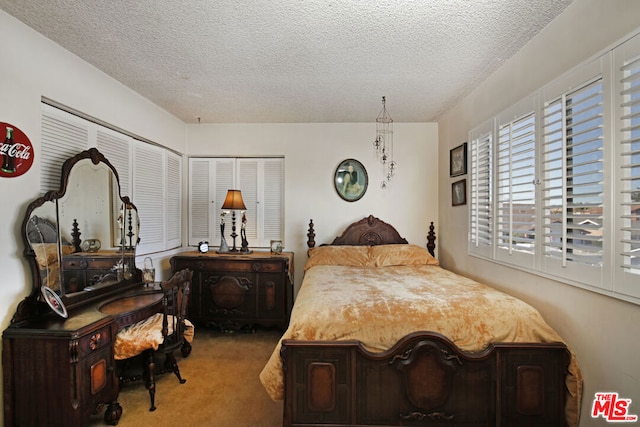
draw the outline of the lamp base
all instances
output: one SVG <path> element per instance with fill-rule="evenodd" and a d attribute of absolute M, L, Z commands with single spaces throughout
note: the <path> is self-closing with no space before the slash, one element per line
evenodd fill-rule
<path fill-rule="evenodd" d="M 229 252 L 229 247 L 224 236 L 222 234 L 220 247 L 217 253 L 225 253 Z M 221 228 L 223 232 L 223 224 L 221 227 Z"/>

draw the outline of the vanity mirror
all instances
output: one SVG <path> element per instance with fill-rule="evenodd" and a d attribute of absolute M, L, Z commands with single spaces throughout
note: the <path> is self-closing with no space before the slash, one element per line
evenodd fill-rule
<path fill-rule="evenodd" d="M 3 331 L 2 354 L 3 366 L 4 426 L 50 425 L 53 419 L 57 425 L 80 427 L 89 425 L 91 417 L 103 411 L 105 423 L 117 425 L 124 408 L 118 403 L 119 383 L 117 376 L 114 345 L 117 331 L 121 328 L 137 323 L 162 310 L 163 292 L 151 286 L 144 286 L 141 270 L 135 267 L 135 253 L 139 238 L 140 224 L 136 207 L 128 197 L 122 197 L 117 169 L 97 149 L 91 148 L 63 162 L 59 189 L 48 192 L 28 205 L 22 226 L 25 251 L 32 273 L 32 291 L 19 304 L 8 328 Z"/>
<path fill-rule="evenodd" d="M 32 202 L 28 207 L 23 223 L 25 254 L 30 264 L 33 280 L 33 291 L 19 306 L 12 323 L 34 317 L 47 308 L 42 303 L 52 301 L 52 291 L 58 298 L 63 307 L 69 310 L 88 301 L 126 290 L 141 282 L 141 271 L 135 267 L 135 249 L 139 239 L 139 218 L 135 205 L 125 196 L 121 196 L 118 173 L 109 161 L 94 147 L 64 161 L 59 190 L 49 192 Z"/>

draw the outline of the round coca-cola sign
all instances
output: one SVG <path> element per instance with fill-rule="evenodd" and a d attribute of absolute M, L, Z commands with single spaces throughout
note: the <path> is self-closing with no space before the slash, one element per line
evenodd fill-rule
<path fill-rule="evenodd" d="M 17 177 L 27 172 L 33 164 L 34 158 L 33 146 L 27 136 L 17 127 L 8 123 L 0 122 L 0 132 L 2 132 L 0 150 L 1 160 L 0 177 Z"/>

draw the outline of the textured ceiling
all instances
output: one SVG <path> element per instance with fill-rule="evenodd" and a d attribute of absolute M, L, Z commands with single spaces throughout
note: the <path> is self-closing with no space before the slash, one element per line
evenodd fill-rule
<path fill-rule="evenodd" d="M 218 123 L 301 122 L 372 122 L 381 108 L 381 96 L 386 96 L 388 109 L 395 122 L 419 122 L 432 121 L 467 94 L 570 4 L 571 0 L 219 0 L 0 0 L 0 8 L 186 122 Z"/>

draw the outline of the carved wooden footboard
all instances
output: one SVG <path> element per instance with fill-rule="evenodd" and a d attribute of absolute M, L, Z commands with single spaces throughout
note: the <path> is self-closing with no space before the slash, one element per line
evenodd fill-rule
<path fill-rule="evenodd" d="M 282 354 L 285 377 L 284 426 L 346 425 L 355 426 L 410 426 L 414 425 L 445 426 L 566 426 L 564 410 L 565 402 L 565 380 L 571 355 L 563 344 L 529 344 L 515 343 L 493 344 L 481 353 L 467 353 L 460 350 L 447 338 L 437 333 L 415 332 L 401 339 L 394 347 L 383 353 L 370 353 L 355 341 L 283 341 Z"/>

